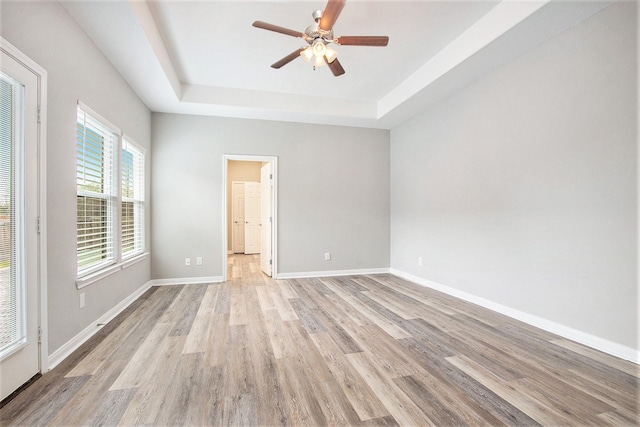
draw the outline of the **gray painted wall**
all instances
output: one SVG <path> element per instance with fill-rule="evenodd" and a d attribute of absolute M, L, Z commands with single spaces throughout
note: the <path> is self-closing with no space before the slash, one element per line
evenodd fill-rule
<path fill-rule="evenodd" d="M 638 294 L 636 264 L 637 91 L 635 2 L 626 2 L 612 6 L 511 63 L 499 69 L 391 132 L 391 267 L 626 346 L 637 349 Z M 423 267 L 416 265 L 418 256 L 423 256 Z"/>
<path fill-rule="evenodd" d="M 147 282 L 150 278 L 150 260 L 139 263 L 80 290 L 76 289 L 76 166 L 76 109 L 78 99 L 119 127 L 139 144 L 147 149 L 147 160 L 150 156 L 150 112 L 118 73 L 58 2 L 2 2 L 0 33 L 3 37 L 48 71 L 47 171 L 48 261 L 48 311 L 49 355 Z M 85 292 L 86 307 L 79 309 L 79 292 Z"/>
<path fill-rule="evenodd" d="M 392 267 L 637 349 L 636 199 L 636 14 L 633 3 L 615 5 L 474 84 L 391 132 L 339 127 L 150 113 L 121 77 L 59 4 L 51 2 L 2 2 L 0 34 L 49 71 L 47 168 L 48 228 L 49 354 L 152 278 L 217 276 L 221 274 L 222 153 L 279 156 L 279 272 L 295 272 L 388 267 Z M 146 147 L 153 171 L 149 216 L 153 215 L 153 225 L 146 240 L 152 244 L 153 258 L 85 288 L 87 306 L 80 311 L 75 283 L 75 111 L 77 99 L 90 106 Z M 204 266 L 183 267 L 186 257 L 204 256 Z M 324 262 L 323 252 L 333 253 L 333 261 Z M 424 257 L 424 267 L 417 267 L 417 256 Z M 150 149 L 151 132 L 154 137 L 153 156 Z"/>
<path fill-rule="evenodd" d="M 278 273 L 284 273 L 389 267 L 389 131 L 382 130 L 156 113 L 152 118 L 153 155 L 152 164 L 152 275 L 154 279 L 220 276 L 222 272 L 222 222 L 223 154 L 278 156 Z M 203 256 L 203 266 L 184 266 L 184 258 Z M 332 252 L 332 261 L 324 261 L 324 252 Z"/>

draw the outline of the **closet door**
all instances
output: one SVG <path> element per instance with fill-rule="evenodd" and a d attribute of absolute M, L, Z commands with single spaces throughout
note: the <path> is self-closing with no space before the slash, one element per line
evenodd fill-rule
<path fill-rule="evenodd" d="M 235 253 L 244 253 L 245 249 L 245 217 L 244 213 L 245 207 L 244 197 L 245 189 L 244 182 L 232 182 L 232 189 L 232 251 Z"/>
<path fill-rule="evenodd" d="M 245 235 L 244 252 L 246 254 L 253 254 L 260 253 L 260 249 L 261 235 L 260 231 L 261 215 L 260 192 L 261 192 L 260 183 L 256 182 L 245 182 L 245 197 L 244 201 L 245 223 L 244 237 Z"/>

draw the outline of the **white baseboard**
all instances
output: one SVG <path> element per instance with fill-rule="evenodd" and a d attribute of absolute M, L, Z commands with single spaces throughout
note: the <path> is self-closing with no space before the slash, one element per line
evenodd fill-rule
<path fill-rule="evenodd" d="M 353 275 L 376 274 L 388 273 L 390 272 L 389 268 L 371 268 L 367 269 L 355 269 L 347 270 L 325 271 L 304 272 L 282 273 L 278 273 L 276 279 L 285 279 L 308 278 L 320 277 L 343 276 Z"/>
<path fill-rule="evenodd" d="M 51 370 L 61 362 L 89 339 L 103 327 L 98 324 L 102 325 L 106 324 L 117 316 L 149 289 L 152 285 L 148 282 L 93 322 L 82 331 L 51 354 L 49 356 L 47 370 Z"/>
<path fill-rule="evenodd" d="M 151 287 L 152 286 L 181 285 L 192 284 L 221 283 L 223 280 L 222 276 L 206 276 L 204 277 L 175 278 L 163 279 L 154 279 L 149 282 Z"/>
<path fill-rule="evenodd" d="M 541 329 L 620 358 L 639 364 L 640 364 L 640 350 L 634 349 L 567 326 L 550 320 L 526 313 L 521 311 L 477 296 L 469 293 L 391 268 L 390 273 L 420 285 L 425 286 L 452 296 L 472 303 L 505 315 Z"/>

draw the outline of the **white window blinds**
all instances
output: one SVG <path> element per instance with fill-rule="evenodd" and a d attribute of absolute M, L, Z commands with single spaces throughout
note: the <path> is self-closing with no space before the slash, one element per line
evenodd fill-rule
<path fill-rule="evenodd" d="M 128 258 L 144 252 L 144 228 L 145 206 L 144 198 L 145 158 L 145 152 L 134 143 L 126 138 L 122 142 L 121 163 L 121 244 L 123 258 Z"/>
<path fill-rule="evenodd" d="M 79 105 L 77 116 L 77 259 L 79 276 L 90 273 L 115 262 L 117 257 L 115 243 L 115 229 L 117 221 L 117 212 L 118 192 L 117 181 L 118 160 L 116 155 L 118 147 L 118 132 L 94 117 L 88 114 Z"/>
<path fill-rule="evenodd" d="M 21 236 L 24 232 L 23 169 L 22 160 L 24 143 L 23 132 L 24 87 L 12 78 L 0 72 L 0 310 L 0 359 L 26 341 L 25 316 L 25 306 L 24 250 Z"/>

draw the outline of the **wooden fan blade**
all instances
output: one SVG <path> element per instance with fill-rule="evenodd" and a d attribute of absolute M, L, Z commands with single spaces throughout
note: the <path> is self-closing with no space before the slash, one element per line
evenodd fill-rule
<path fill-rule="evenodd" d="M 333 27 L 346 3 L 346 0 L 329 0 L 322 14 L 319 24 L 319 28 L 326 31 L 330 31 Z"/>
<path fill-rule="evenodd" d="M 340 45 L 348 45 L 371 46 L 378 46 L 382 47 L 388 45 L 389 37 L 385 36 L 341 36 L 337 38 L 337 43 Z"/>
<path fill-rule="evenodd" d="M 300 48 L 270 66 L 273 68 L 278 69 L 292 61 L 298 57 L 300 57 L 300 53 L 304 50 L 304 48 Z"/>
<path fill-rule="evenodd" d="M 295 37 L 303 37 L 303 33 L 293 30 L 278 26 L 260 21 L 255 21 L 252 25 L 257 28 L 268 30 Z"/>
<path fill-rule="evenodd" d="M 333 61 L 330 64 L 327 60 L 325 56 L 325 61 L 328 65 L 332 72 L 336 77 L 341 75 L 345 73 L 345 71 L 339 62 L 337 58 Z"/>

